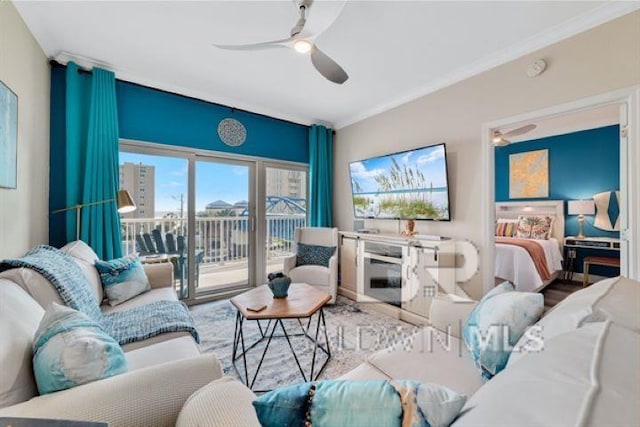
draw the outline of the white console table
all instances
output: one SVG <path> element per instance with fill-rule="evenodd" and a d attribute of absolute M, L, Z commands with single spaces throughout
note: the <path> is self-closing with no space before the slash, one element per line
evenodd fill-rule
<path fill-rule="evenodd" d="M 431 300 L 441 293 L 456 294 L 455 271 L 455 240 L 434 240 L 382 234 L 368 234 L 352 232 L 340 232 L 340 293 L 357 301 L 374 303 L 388 313 L 413 323 L 426 323 L 429 319 Z"/>

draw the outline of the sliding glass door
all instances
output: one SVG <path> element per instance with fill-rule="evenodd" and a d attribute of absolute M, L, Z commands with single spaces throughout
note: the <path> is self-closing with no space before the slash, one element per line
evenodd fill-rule
<path fill-rule="evenodd" d="M 255 228 L 254 189 L 254 162 L 238 161 L 211 157 L 197 156 L 195 164 L 195 250 L 193 254 L 196 264 L 195 295 L 200 296 L 252 284 L 253 266 L 251 261 L 254 257 Z"/>
<path fill-rule="evenodd" d="M 134 142 L 122 142 L 120 154 L 120 185 L 131 193 L 138 208 L 134 213 L 122 216 L 123 249 L 125 254 L 138 254 L 144 263 L 171 262 L 174 268 L 174 286 L 180 298 L 190 302 L 205 301 L 215 297 L 265 283 L 268 272 L 282 271 L 284 258 L 292 254 L 295 229 L 306 225 L 307 173 L 306 165 L 276 162 L 230 155 Z"/>
<path fill-rule="evenodd" d="M 306 167 L 297 166 L 274 163 L 266 163 L 264 170 L 265 197 L 264 202 L 265 206 L 264 219 L 264 238 L 266 255 L 265 274 L 282 270 L 284 258 L 293 254 L 294 233 L 295 229 L 306 225 L 307 211 L 307 171 Z"/>
<path fill-rule="evenodd" d="M 131 149 L 132 151 L 120 152 L 120 187 L 129 191 L 136 205 L 136 210 L 121 216 L 123 255 L 138 254 L 142 263 L 173 263 L 175 290 L 181 298 L 188 298 L 188 259 L 186 250 L 188 234 L 188 215 L 187 200 L 189 196 L 188 173 L 188 158 L 160 151 Z"/>

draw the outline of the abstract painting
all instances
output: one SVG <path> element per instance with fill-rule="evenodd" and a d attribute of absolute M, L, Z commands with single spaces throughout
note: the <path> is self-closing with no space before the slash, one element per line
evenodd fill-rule
<path fill-rule="evenodd" d="M 0 81 L 0 187 L 15 189 L 17 186 L 17 139 L 18 117 L 18 98 L 4 83 Z"/>
<path fill-rule="evenodd" d="M 549 197 L 548 149 L 545 149 L 509 155 L 509 162 L 510 170 L 509 197 L 512 199 L 525 198 L 545 198 Z"/>

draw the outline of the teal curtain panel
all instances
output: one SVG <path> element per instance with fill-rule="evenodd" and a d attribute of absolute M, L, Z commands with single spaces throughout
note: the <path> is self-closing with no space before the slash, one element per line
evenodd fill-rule
<path fill-rule="evenodd" d="M 54 210 L 78 205 L 115 199 L 119 186 L 119 169 L 118 164 L 119 138 L 115 82 L 115 74 L 95 67 L 91 73 L 81 71 L 75 63 L 71 62 L 66 66 L 64 92 L 52 87 L 51 163 L 50 176 L 51 181 L 50 198 L 50 209 Z M 80 238 L 91 246 L 101 259 L 111 259 L 121 257 L 121 234 L 120 221 L 115 201 L 107 203 L 84 207 L 81 211 L 81 227 Z M 76 239 L 76 210 L 50 215 L 50 243 L 59 246 Z M 54 115 L 54 109 L 63 109 L 65 116 Z"/>
<path fill-rule="evenodd" d="M 310 183 L 309 202 L 309 225 L 313 227 L 332 227 L 332 216 L 333 209 L 332 204 L 333 195 L 332 191 L 333 187 L 333 130 L 320 125 L 312 125 L 309 130 L 309 179 Z"/>
<path fill-rule="evenodd" d="M 121 233 L 120 220 L 115 200 L 119 186 L 119 147 L 118 124 L 115 84 L 115 75 L 111 72 L 94 67 L 93 72 L 90 98 L 87 142 L 83 184 L 83 204 L 113 199 L 111 202 L 85 207 L 82 211 L 82 218 L 81 239 L 90 245 L 101 259 L 109 260 L 122 257 L 121 244 Z"/>

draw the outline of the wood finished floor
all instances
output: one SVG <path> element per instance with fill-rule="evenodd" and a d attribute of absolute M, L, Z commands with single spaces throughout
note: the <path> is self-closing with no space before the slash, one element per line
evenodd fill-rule
<path fill-rule="evenodd" d="M 541 293 L 544 295 L 545 312 L 560 302 L 572 293 L 582 289 L 582 282 L 572 281 L 556 280 L 543 289 Z M 495 286 L 505 281 L 500 278 L 495 278 Z"/>
<path fill-rule="evenodd" d="M 556 280 L 547 286 L 547 287 L 541 291 L 544 296 L 545 307 L 545 311 L 551 308 L 560 302 L 572 293 L 582 289 L 582 282 Z"/>

